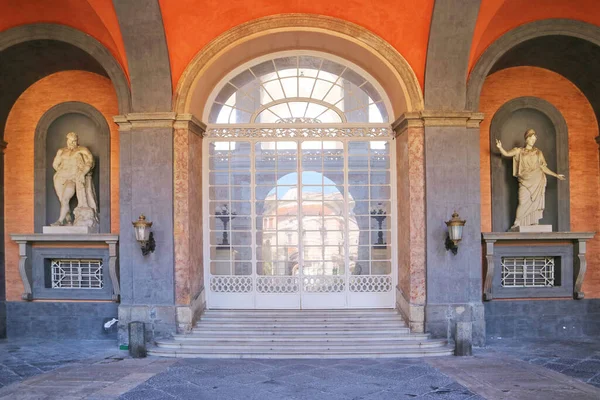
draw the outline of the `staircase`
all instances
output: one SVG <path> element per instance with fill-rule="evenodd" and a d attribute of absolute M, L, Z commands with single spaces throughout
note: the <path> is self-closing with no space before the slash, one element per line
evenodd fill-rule
<path fill-rule="evenodd" d="M 148 350 L 148 354 L 158 356 L 200 358 L 360 358 L 444 356 L 454 354 L 446 339 L 431 339 L 428 334 L 411 333 L 402 318 L 395 310 L 367 309 L 340 310 L 207 310 L 190 334 L 174 335 L 173 339 L 157 340 L 155 347 Z"/>

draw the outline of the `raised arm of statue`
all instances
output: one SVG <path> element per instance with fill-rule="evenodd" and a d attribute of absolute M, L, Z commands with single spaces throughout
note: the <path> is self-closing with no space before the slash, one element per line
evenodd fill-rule
<path fill-rule="evenodd" d="M 62 163 L 62 155 L 63 149 L 59 149 L 53 161 L 53 163 L 52 165 L 54 170 L 58 171 L 59 170 Z"/>
<path fill-rule="evenodd" d="M 502 155 L 506 157 L 512 157 L 518 154 L 520 150 L 519 148 L 514 148 L 508 151 L 507 151 L 503 148 L 500 140 L 496 139 L 496 146 L 499 150 Z"/>

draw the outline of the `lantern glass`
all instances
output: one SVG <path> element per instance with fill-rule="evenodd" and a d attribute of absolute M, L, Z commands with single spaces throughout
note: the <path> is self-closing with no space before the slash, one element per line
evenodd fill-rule
<path fill-rule="evenodd" d="M 451 225 L 453 226 L 449 226 L 449 233 L 450 241 L 451 239 L 454 243 L 458 242 L 462 239 L 463 225 Z"/>
<path fill-rule="evenodd" d="M 149 235 L 150 231 L 149 227 L 148 227 L 144 225 L 140 224 L 135 227 L 136 240 L 140 242 L 145 242 L 149 240 Z"/>

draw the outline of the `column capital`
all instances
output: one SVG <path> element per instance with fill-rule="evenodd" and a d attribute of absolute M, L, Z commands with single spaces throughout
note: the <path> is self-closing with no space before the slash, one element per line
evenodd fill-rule
<path fill-rule="evenodd" d="M 445 127 L 455 127 L 478 128 L 484 117 L 483 113 L 468 111 L 455 111 L 433 110 L 422 110 L 424 111 L 404 113 L 391 125 L 397 136 L 410 127 L 424 127 L 428 126 Z"/>
<path fill-rule="evenodd" d="M 174 129 L 186 129 L 196 134 L 201 137 L 205 136 L 206 129 L 206 125 L 198 119 L 192 114 L 177 114 L 174 124 Z"/>
<path fill-rule="evenodd" d="M 113 117 L 114 122 L 118 124 L 120 129 L 124 131 L 140 128 L 159 128 L 172 127 L 176 118 L 176 113 L 172 112 L 154 112 L 152 113 L 130 113 Z"/>
<path fill-rule="evenodd" d="M 156 112 L 154 113 L 130 113 L 123 115 L 118 115 L 113 117 L 114 122 L 118 124 L 120 131 L 127 131 L 142 128 L 162 128 L 187 129 L 200 136 L 203 136 L 206 130 L 206 125 L 191 114 L 177 114 L 173 112 Z"/>

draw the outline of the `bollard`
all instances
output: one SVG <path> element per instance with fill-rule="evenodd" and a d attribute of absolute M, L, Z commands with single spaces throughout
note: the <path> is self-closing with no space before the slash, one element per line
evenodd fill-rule
<path fill-rule="evenodd" d="M 455 347 L 455 356 L 472 356 L 472 322 L 456 322 Z"/>
<path fill-rule="evenodd" d="M 134 358 L 141 358 L 146 357 L 147 354 L 145 338 L 145 323 L 137 321 L 133 321 L 128 324 L 129 334 L 129 354 Z"/>

